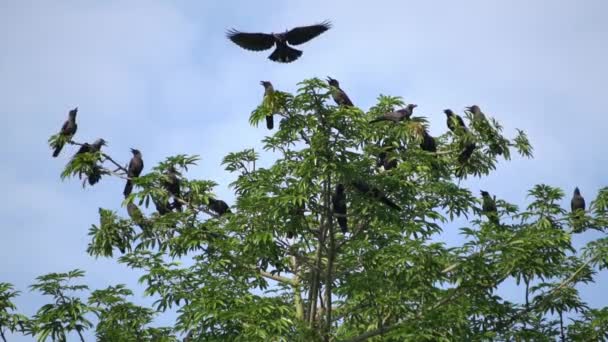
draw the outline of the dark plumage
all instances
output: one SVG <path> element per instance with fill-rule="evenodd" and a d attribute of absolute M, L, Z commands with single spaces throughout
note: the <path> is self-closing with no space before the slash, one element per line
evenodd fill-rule
<path fill-rule="evenodd" d="M 337 105 L 342 106 L 347 106 L 351 107 L 354 106 L 352 102 L 346 93 L 340 88 L 339 81 L 328 76 L 327 79 L 328 83 L 331 87 L 331 93 L 333 98 Z"/>
<path fill-rule="evenodd" d="M 100 150 L 102 146 L 106 146 L 106 141 L 101 138 L 96 140 L 92 143 L 91 144 L 87 143 L 82 144 L 78 151 L 75 153 L 74 157 L 81 154 L 86 153 L 92 153 L 96 152 Z"/>
<path fill-rule="evenodd" d="M 467 162 L 470 158 L 476 148 L 476 144 L 471 142 L 472 143 L 468 143 L 458 157 L 458 162 L 462 164 Z"/>
<path fill-rule="evenodd" d="M 578 187 L 576 187 L 572 198 L 571 201 L 571 211 L 574 212 L 579 209 L 584 211 L 586 208 L 585 200 L 584 199 L 581 195 L 580 191 Z"/>
<path fill-rule="evenodd" d="M 102 170 L 100 166 L 98 165 L 94 165 L 91 171 L 87 176 L 88 183 L 92 186 L 93 185 L 97 183 L 98 183 L 101 178 L 102 174 Z"/>
<path fill-rule="evenodd" d="M 347 210 L 346 199 L 344 191 L 344 184 L 337 184 L 335 191 L 332 195 L 332 199 L 333 211 L 336 217 L 341 230 L 344 234 L 348 231 L 347 220 Z"/>
<path fill-rule="evenodd" d="M 487 191 L 481 190 L 482 200 L 482 211 L 488 218 L 492 223 L 499 224 L 499 222 L 495 200 L 495 198 L 490 197 L 489 193 Z"/>
<path fill-rule="evenodd" d="M 373 123 L 383 121 L 391 121 L 396 123 L 401 121 L 410 119 L 413 113 L 413 110 L 418 106 L 415 104 L 408 104 L 405 108 L 401 109 L 391 112 L 386 113 L 370 121 L 369 123 Z"/>
<path fill-rule="evenodd" d="M 129 196 L 132 191 L 133 186 L 131 178 L 139 177 L 143 169 L 144 165 L 141 152 L 139 150 L 131 148 L 131 153 L 132 151 L 133 156 L 130 161 L 127 170 L 127 177 L 129 178 L 126 183 L 122 194 L 126 197 Z"/>
<path fill-rule="evenodd" d="M 469 107 L 466 107 L 467 110 L 473 114 L 473 119 L 478 121 L 485 120 L 486 120 L 486 118 L 484 114 L 481 110 L 479 106 L 475 105 L 473 105 Z"/>
<path fill-rule="evenodd" d="M 94 153 L 100 151 L 101 147 L 106 145 L 106 141 L 100 137 L 91 144 L 87 143 L 82 144 L 79 149 L 72 158 L 72 160 L 77 156 L 86 153 Z M 100 166 L 94 165 L 90 171 L 86 175 L 88 179 L 89 184 L 92 185 L 96 184 L 100 179 L 102 174 L 102 170 Z M 79 178 L 82 178 L 82 173 L 79 173 Z"/>
<path fill-rule="evenodd" d="M 232 29 L 227 32 L 227 37 L 233 42 L 242 48 L 253 51 L 261 51 L 269 49 L 276 45 L 275 51 L 267 58 L 273 61 L 283 63 L 289 63 L 298 59 L 304 52 L 293 48 L 287 44 L 296 45 L 302 44 L 316 37 L 331 28 L 331 24 L 328 20 L 316 25 L 297 27 L 282 33 L 247 33 Z"/>
<path fill-rule="evenodd" d="M 231 211 L 227 203 L 222 200 L 217 200 L 213 198 L 209 198 L 209 208 L 220 216 L 221 216 L 227 213 L 231 213 Z"/>
<path fill-rule="evenodd" d="M 460 116 L 456 114 L 450 109 L 445 109 L 444 112 L 446 114 L 447 118 L 447 125 L 450 130 L 455 133 L 456 133 L 457 126 L 458 127 L 462 128 L 465 132 L 467 128 L 461 116 Z"/>
<path fill-rule="evenodd" d="M 153 195 L 152 200 L 159 215 L 164 215 L 170 212 L 171 210 L 170 206 L 168 201 L 163 201 L 159 198 Z"/>
<path fill-rule="evenodd" d="M 393 202 L 382 192 L 378 188 L 374 187 L 370 187 L 370 185 L 365 182 L 360 180 L 352 181 L 352 185 L 360 192 L 378 200 L 389 207 L 399 211 L 403 209 Z"/>
<path fill-rule="evenodd" d="M 388 154 L 387 152 L 383 151 L 378 156 L 378 158 L 376 164 L 377 167 L 382 167 L 387 171 L 392 169 L 398 166 L 398 160 L 395 158 L 391 158 Z"/>
<path fill-rule="evenodd" d="M 423 130 L 422 135 L 422 141 L 420 144 L 420 148 L 425 151 L 430 152 L 436 152 L 437 148 L 435 139 L 431 136 L 430 136 L 426 130 Z"/>
<path fill-rule="evenodd" d="M 169 193 L 175 197 L 173 203 L 171 207 L 178 210 L 178 211 L 182 211 L 182 203 L 178 200 L 181 196 L 181 182 L 178 176 L 179 174 L 172 164 L 167 169 L 165 173 L 164 172 L 165 178 L 161 181 L 162 185 Z M 157 206 L 157 210 L 160 204 L 161 208 L 164 205 L 159 203 Z"/>
<path fill-rule="evenodd" d="M 143 229 L 147 229 L 149 227 L 149 223 L 143 215 L 143 214 L 136 204 L 132 203 L 134 202 L 129 202 L 127 205 L 127 210 L 128 214 L 134 223 L 135 223 Z"/>
<path fill-rule="evenodd" d="M 78 107 L 77 107 L 69 111 L 69 115 L 67 120 L 64 123 L 59 133 L 62 136 L 68 139 L 71 139 L 77 130 L 76 118 Z M 59 143 L 55 148 L 53 153 L 53 157 L 57 157 L 60 153 L 65 143 Z"/>
<path fill-rule="evenodd" d="M 394 147 L 386 144 L 382 146 L 382 150 L 379 154 L 377 159 L 376 166 L 377 168 L 383 167 L 387 171 L 394 168 L 398 166 L 398 160 L 395 158 L 391 158 L 391 155 L 390 157 L 388 151 L 392 151 L 396 148 Z"/>
<path fill-rule="evenodd" d="M 264 86 L 265 90 L 264 95 L 264 101 L 268 101 L 271 105 L 271 114 L 266 116 L 266 121 L 267 129 L 271 130 L 274 126 L 273 116 L 274 112 L 274 89 L 272 84 L 268 81 L 261 81 L 260 84 Z"/>

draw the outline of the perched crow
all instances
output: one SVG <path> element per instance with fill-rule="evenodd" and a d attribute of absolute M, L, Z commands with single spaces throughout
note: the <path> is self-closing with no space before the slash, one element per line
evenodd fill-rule
<path fill-rule="evenodd" d="M 170 212 L 171 210 L 169 203 L 170 202 L 164 201 L 164 202 L 159 198 L 153 195 L 152 200 L 159 215 L 164 215 Z M 180 210 L 181 208 L 181 203 L 180 205 Z"/>
<path fill-rule="evenodd" d="M 211 210 L 215 212 L 220 216 L 221 216 L 227 213 L 231 213 L 231 211 L 227 203 L 222 200 L 217 200 L 213 198 L 209 198 L 209 205 L 208 205 Z"/>
<path fill-rule="evenodd" d="M 335 215 L 336 213 L 337 220 L 342 232 L 345 234 L 348 230 L 347 223 L 347 210 L 346 199 L 344 191 L 344 184 L 337 184 L 334 194 L 332 194 L 332 199 L 333 211 Z"/>
<path fill-rule="evenodd" d="M 92 153 L 96 152 L 100 150 L 102 146 L 106 146 L 106 141 L 101 138 L 96 140 L 92 143 L 91 144 L 87 143 L 82 144 L 81 146 L 74 156 L 75 157 L 78 155 L 85 153 Z"/>
<path fill-rule="evenodd" d="M 495 201 L 495 195 L 493 199 L 487 191 L 481 190 L 482 200 L 482 211 L 488 218 L 492 223 L 499 224 L 498 216 L 497 213 L 497 209 Z"/>
<path fill-rule="evenodd" d="M 136 204 L 132 203 L 134 202 L 129 202 L 127 205 L 127 210 L 128 214 L 133 222 L 137 224 L 141 228 L 145 230 L 149 227 L 149 223 L 143 215 L 143 214 Z"/>
<path fill-rule="evenodd" d="M 276 50 L 267 58 L 273 61 L 283 63 L 289 63 L 296 60 L 304 53 L 287 45 L 300 45 L 316 37 L 331 28 L 331 24 L 328 20 L 316 25 L 297 27 L 282 33 L 247 33 L 232 29 L 227 32 L 227 37 L 233 42 L 242 48 L 253 51 L 261 51 L 269 49 L 276 45 Z"/>
<path fill-rule="evenodd" d="M 332 87 L 331 92 L 333 98 L 336 103 L 340 106 L 350 106 L 350 107 L 354 106 L 352 102 L 347 95 L 340 87 L 338 80 L 332 78 L 328 76 L 327 78 L 328 84 Z"/>
<path fill-rule="evenodd" d="M 379 167 L 384 167 L 384 169 L 388 171 L 389 170 L 394 168 L 398 166 L 398 162 L 396 158 L 390 158 L 389 154 L 388 153 L 389 151 L 393 151 L 396 147 L 386 144 L 385 143 L 382 147 L 382 151 L 379 153 L 376 164 L 376 167 L 381 168 Z"/>
<path fill-rule="evenodd" d="M 133 155 L 129 163 L 127 171 L 127 177 L 129 178 L 126 183 L 122 194 L 126 197 L 129 196 L 132 191 L 133 186 L 131 178 L 139 177 L 143 169 L 144 165 L 141 152 L 139 150 L 131 148 L 131 151 Z"/>
<path fill-rule="evenodd" d="M 445 109 L 444 112 L 446 114 L 447 118 L 447 125 L 450 130 L 455 133 L 456 133 L 457 126 L 461 128 L 465 131 L 467 131 L 467 128 L 461 116 L 460 116 L 456 114 L 450 109 Z"/>
<path fill-rule="evenodd" d="M 376 164 L 378 168 L 382 166 L 386 171 L 390 170 L 398 166 L 398 162 L 396 158 L 390 158 L 387 152 L 383 151 L 378 155 L 378 158 Z"/>
<path fill-rule="evenodd" d="M 64 123 L 61 129 L 59 134 L 67 139 L 71 139 L 74 134 L 76 133 L 77 129 L 76 118 L 78 107 L 77 107 L 69 111 L 69 117 Z M 53 157 L 57 157 L 60 153 L 65 143 L 59 143 L 55 148 L 53 153 Z"/>
<path fill-rule="evenodd" d="M 579 209 L 583 210 L 583 212 L 586 208 L 585 199 L 581 196 L 580 191 L 578 187 L 576 187 L 572 198 L 571 201 L 571 211 L 574 212 Z"/>
<path fill-rule="evenodd" d="M 88 183 L 92 186 L 93 185 L 97 183 L 101 178 L 102 174 L 102 170 L 100 166 L 98 165 L 94 165 L 91 171 L 87 176 Z"/>
<path fill-rule="evenodd" d="M 428 134 L 429 133 L 425 130 L 424 129 L 422 134 L 423 136 L 422 142 L 420 144 L 420 148 L 425 151 L 430 152 L 436 152 L 437 150 L 436 142 L 434 138 Z"/>
<path fill-rule="evenodd" d="M 264 86 L 265 90 L 264 95 L 264 101 L 268 101 L 271 105 L 271 110 L 274 111 L 274 89 L 272 84 L 268 81 L 261 81 L 260 84 Z M 274 112 L 271 112 L 270 115 L 266 115 L 266 119 L 267 129 L 272 130 L 274 126 L 273 116 Z"/>
<path fill-rule="evenodd" d="M 373 123 L 383 121 L 391 121 L 396 123 L 401 121 L 410 119 L 410 118 L 413 113 L 413 110 L 418 106 L 415 104 L 408 104 L 405 108 L 397 110 L 392 112 L 386 113 L 369 122 L 369 123 Z"/>
<path fill-rule="evenodd" d="M 100 151 L 101 147 L 106 145 L 106 141 L 100 137 L 91 144 L 87 143 L 82 144 L 79 149 L 72 158 L 72 160 L 77 156 L 81 154 L 88 153 L 94 153 Z M 90 185 L 94 185 L 100 180 L 102 172 L 101 167 L 97 165 L 94 165 L 91 171 L 86 174 L 88 181 Z M 82 173 L 79 173 L 79 178 L 82 178 Z"/>
<path fill-rule="evenodd" d="M 462 164 L 466 163 L 469 159 L 476 148 L 477 147 L 475 143 L 472 142 L 467 144 L 466 143 L 465 147 L 458 157 L 458 162 Z"/>
<path fill-rule="evenodd" d="M 487 119 L 486 118 L 484 114 L 481 110 L 479 106 L 475 105 L 473 105 L 469 107 L 466 107 L 467 110 L 473 114 L 474 121 L 475 120 L 480 121 L 484 121 Z"/>
<path fill-rule="evenodd" d="M 179 174 L 172 164 L 168 168 L 165 173 L 166 179 L 162 179 L 162 185 L 169 193 L 175 197 L 171 208 L 176 209 L 179 211 L 182 211 L 182 204 L 178 198 L 181 197 L 181 182 L 178 176 Z M 159 203 L 156 207 L 159 212 L 158 207 L 164 205 Z"/>
<path fill-rule="evenodd" d="M 391 208 L 399 211 L 403 209 L 393 202 L 383 193 L 379 189 L 375 187 L 370 187 L 370 185 L 365 182 L 360 180 L 352 181 L 352 185 L 360 192 L 378 200 Z"/>

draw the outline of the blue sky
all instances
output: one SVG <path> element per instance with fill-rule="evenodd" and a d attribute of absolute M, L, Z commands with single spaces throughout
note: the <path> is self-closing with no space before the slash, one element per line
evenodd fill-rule
<path fill-rule="evenodd" d="M 59 174 L 72 151 L 69 147 L 59 158 L 53 160 L 46 138 L 58 131 L 69 109 L 79 106 L 77 140 L 91 141 L 100 136 L 109 141 L 106 151 L 126 163 L 130 146 L 142 150 L 147 170 L 165 157 L 177 153 L 200 154 L 203 160 L 187 175 L 218 181 L 217 193 L 223 198 L 233 198 L 227 185 L 233 178 L 219 164 L 225 153 L 259 146 L 266 129 L 250 127 L 247 119 L 264 92 L 258 81 L 271 80 L 277 89 L 294 91 L 300 79 L 330 75 L 338 79 L 353 101 L 366 111 L 380 94 L 398 95 L 419 105 L 415 113 L 430 117 L 432 135 L 445 131 L 444 107 L 458 110 L 475 103 L 503 123 L 507 135 L 513 136 L 516 127 L 526 130 L 535 148 L 533 160 L 516 158 L 512 163 L 501 162 L 495 174 L 469 182 L 473 191 L 483 188 L 512 203 L 525 204 L 526 190 L 540 182 L 564 188 L 568 197 L 577 184 L 589 202 L 604 184 L 602 179 L 607 157 L 601 147 L 606 139 L 602 132 L 608 123 L 604 101 L 608 76 L 608 24 L 604 19 L 608 4 L 604 1 L 375 1 L 256 1 L 221 2 L 144 0 L 132 1 L 53 1 L 3 0 L 0 4 L 0 118 L 6 130 L 0 137 L 0 181 L 5 194 L 0 207 L 3 224 L 0 242 L 0 281 L 12 282 L 25 293 L 17 300 L 21 310 L 30 315 L 47 300 L 27 290 L 37 275 L 79 268 L 87 270 L 87 282 L 93 289 L 124 282 L 135 290 L 138 274 L 111 260 L 96 260 L 85 254 L 90 224 L 98 222 L 98 206 L 119 211 L 123 182 L 105 178 L 99 186 L 83 190 L 77 180 L 60 181 Z M 256 53 L 242 50 L 224 38 L 225 30 L 232 27 L 245 31 L 279 31 L 298 25 L 305 25 L 331 18 L 335 28 L 303 46 L 304 55 L 297 62 L 283 66 L 265 59 L 269 52 Z M 583 297 L 596 305 L 608 304 L 598 285 L 583 288 Z M 507 284 L 504 295 L 515 300 L 522 297 Z M 458 234 L 447 230 L 444 239 L 451 242 Z M 150 303 L 137 290 L 136 303 Z M 166 314 L 159 322 L 167 325 L 172 317 Z M 599 277 L 605 286 L 608 276 Z"/>

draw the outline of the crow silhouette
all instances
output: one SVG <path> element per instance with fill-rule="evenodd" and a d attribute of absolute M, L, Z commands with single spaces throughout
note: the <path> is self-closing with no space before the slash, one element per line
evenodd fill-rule
<path fill-rule="evenodd" d="M 270 60 L 281 63 L 289 63 L 298 59 L 304 53 L 287 45 L 300 45 L 318 36 L 331 28 L 331 21 L 325 21 L 315 25 L 295 27 L 282 33 L 253 33 L 241 32 L 235 29 L 231 29 L 227 31 L 227 38 L 242 48 L 253 51 L 260 51 L 267 50 L 275 46 L 276 47 L 272 54 L 268 56 Z"/>

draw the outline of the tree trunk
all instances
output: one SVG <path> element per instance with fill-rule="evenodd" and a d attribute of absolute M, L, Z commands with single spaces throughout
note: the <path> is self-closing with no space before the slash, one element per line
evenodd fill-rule
<path fill-rule="evenodd" d="M 293 286 L 294 290 L 294 304 L 296 308 L 296 319 L 300 320 L 304 320 L 304 310 L 301 292 L 300 285 L 300 272 L 298 263 L 295 256 L 292 256 L 292 266 L 294 270 Z"/>
<path fill-rule="evenodd" d="M 333 211 L 331 207 L 331 176 L 328 176 L 326 198 L 327 217 L 326 222 L 329 237 L 328 256 L 328 262 L 325 283 L 325 299 L 326 311 L 325 334 L 325 341 L 329 342 L 331 334 L 332 299 L 333 271 L 332 273 L 336 248 L 335 244 L 333 224 Z"/>

